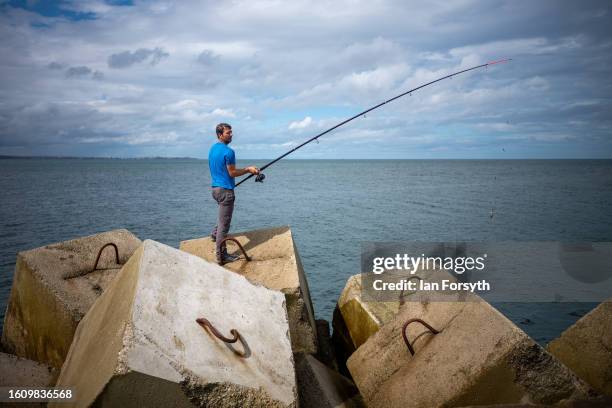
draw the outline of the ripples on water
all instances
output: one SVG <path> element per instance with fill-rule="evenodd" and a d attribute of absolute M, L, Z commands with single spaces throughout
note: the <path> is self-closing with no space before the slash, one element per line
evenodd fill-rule
<path fill-rule="evenodd" d="M 612 241 L 612 160 L 506 160 L 314 161 L 285 160 L 268 169 L 265 184 L 248 182 L 239 187 L 232 231 L 290 225 L 304 264 L 317 317 L 330 320 L 334 305 L 348 277 L 359 272 L 361 241 L 372 241 Z M 127 228 L 142 239 L 150 238 L 178 248 L 179 241 L 209 234 L 216 217 L 216 205 L 210 196 L 207 162 L 198 160 L 26 159 L 0 159 L 0 188 L 2 192 L 0 211 L 0 305 L 3 316 L 11 285 L 16 253 L 22 250 L 117 228 Z M 497 307 L 540 342 L 547 342 L 595 305 L 589 304 L 504 304 Z"/>

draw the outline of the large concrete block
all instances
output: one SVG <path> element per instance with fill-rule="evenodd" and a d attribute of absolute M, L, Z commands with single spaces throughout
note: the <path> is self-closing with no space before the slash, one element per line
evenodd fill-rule
<path fill-rule="evenodd" d="M 297 402 L 295 376 L 284 297 L 282 293 L 252 284 L 242 277 L 187 253 L 147 239 L 128 262 L 80 323 L 56 386 L 75 389 L 76 400 L 73 406 L 135 406 L 178 407 L 195 405 L 220 407 L 241 406 L 289 407 Z M 196 318 L 207 318 L 223 336 L 231 337 L 232 328 L 240 333 L 238 343 L 227 344 L 196 323 Z"/>
<path fill-rule="evenodd" d="M 53 386 L 58 373 L 57 370 L 47 365 L 13 355 L 0 352 L 0 387 L 48 387 Z"/>
<path fill-rule="evenodd" d="M 224 267 L 245 277 L 252 282 L 284 293 L 286 297 L 293 352 L 317 353 L 317 347 L 316 324 L 307 281 L 302 264 L 289 227 L 280 227 L 269 229 L 250 231 L 230 235 L 241 243 L 252 261 L 241 260 L 223 265 Z M 209 237 L 180 242 L 180 249 L 209 261 L 215 262 L 215 245 Z M 228 250 L 241 255 L 235 243 L 227 242 Z"/>
<path fill-rule="evenodd" d="M 60 368 L 69 349 L 74 333 L 79 322 L 94 302 L 106 288 L 121 266 L 116 264 L 114 247 L 105 248 L 100 258 L 97 270 L 93 271 L 97 255 L 101 248 L 108 243 L 113 243 L 117 246 L 120 264 L 125 263 L 140 244 L 140 240 L 127 230 L 121 229 L 54 244 L 18 253 L 12 288 L 5 317 L 2 339 L 2 344 L 5 350 L 13 354 Z"/>
<path fill-rule="evenodd" d="M 365 406 L 359 392 L 353 383 L 342 375 L 326 366 L 311 355 L 305 354 L 299 354 L 296 359 L 296 366 L 299 392 L 300 408 L 360 408 Z"/>
<path fill-rule="evenodd" d="M 409 300 L 412 295 L 407 292 L 403 293 L 394 301 L 366 301 L 363 296 L 362 275 L 358 274 L 349 277 L 335 308 L 332 322 L 333 328 L 333 342 L 341 373 L 345 370 L 344 364 L 350 355 L 363 344 L 385 324 L 395 318 L 399 310 L 401 304 Z M 436 270 L 419 270 L 413 275 L 420 279 L 431 282 L 438 281 L 445 279 L 456 281 L 456 278 L 446 271 Z M 405 277 L 405 273 L 400 276 Z"/>
<path fill-rule="evenodd" d="M 316 322 L 317 326 L 318 346 L 318 353 L 316 354 L 316 358 L 323 363 L 334 370 L 338 371 L 338 368 L 336 358 L 333 347 L 330 332 L 330 326 L 328 321 L 323 319 L 317 319 Z"/>
<path fill-rule="evenodd" d="M 58 374 L 58 370 L 46 365 L 12 355 L 0 352 L 0 387 L 9 387 L 12 389 L 35 388 L 41 388 L 52 387 Z M 46 406 L 45 402 L 21 402 L 0 402 L 0 406 L 4 407 L 27 408 L 37 408 Z"/>
<path fill-rule="evenodd" d="M 350 276 L 338 300 L 332 323 L 334 330 L 334 336 L 343 343 L 346 349 L 353 351 L 363 344 L 370 336 L 377 332 L 384 323 L 392 319 L 397 313 L 399 309 L 399 300 L 394 302 L 367 302 L 362 299 L 362 289 L 361 274 Z"/>
<path fill-rule="evenodd" d="M 582 398 L 590 393 L 589 387 L 494 308 L 476 296 L 469 296 L 466 302 L 408 302 L 402 306 L 396 318 L 386 324 L 354 353 L 347 362 L 352 377 L 369 407 L 457 407 L 475 405 L 523 403 L 550 404 L 573 398 Z M 403 325 L 410 319 L 419 318 L 441 332 L 435 336 L 417 322 L 408 325 L 407 336 L 415 351 L 414 357 L 409 353 L 402 336 Z"/>
<path fill-rule="evenodd" d="M 559 338 L 551 342 L 547 347 L 548 351 L 571 369 L 580 377 L 588 383 L 596 390 L 601 393 L 612 397 L 612 298 L 601 304 L 561 334 Z"/>

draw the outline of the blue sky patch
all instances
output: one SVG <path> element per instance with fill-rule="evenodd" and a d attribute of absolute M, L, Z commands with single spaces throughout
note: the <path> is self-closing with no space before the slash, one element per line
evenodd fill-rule
<path fill-rule="evenodd" d="M 63 17 L 73 21 L 86 20 L 91 20 L 96 18 L 95 13 L 89 12 L 79 12 L 71 10 L 67 7 L 70 3 L 63 1 L 45 1 L 9 0 L 7 4 L 12 7 L 21 8 L 41 15 L 47 17 Z"/>

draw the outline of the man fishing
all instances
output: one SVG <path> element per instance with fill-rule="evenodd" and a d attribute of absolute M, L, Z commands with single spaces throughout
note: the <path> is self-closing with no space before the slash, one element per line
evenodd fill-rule
<path fill-rule="evenodd" d="M 501 59 L 503 60 L 492 61 L 455 72 L 433 80 L 397 95 L 359 113 L 314 136 L 268 163 L 261 167 L 261 171 L 255 167 L 247 167 L 243 169 L 235 169 L 235 155 L 233 150 L 227 146 L 232 141 L 232 133 L 231 126 L 225 123 L 219 124 L 216 129 L 219 142 L 212 147 L 209 154 L 209 164 L 211 173 L 213 192 L 213 196 L 219 205 L 219 218 L 218 223 L 212 233 L 212 239 L 216 241 L 217 261 L 221 264 L 234 261 L 239 257 L 230 256 L 221 242 L 229 230 L 234 204 L 234 188 L 238 186 L 254 176 L 256 182 L 263 182 L 265 177 L 262 171 L 304 146 L 318 139 L 322 136 L 360 117 L 389 103 L 435 83 L 470 71 L 510 61 L 512 59 Z M 250 174 L 235 184 L 234 178 L 248 173 Z"/>
<path fill-rule="evenodd" d="M 259 169 L 253 166 L 240 169 L 236 169 L 235 164 L 236 164 L 235 153 L 228 145 L 231 143 L 233 134 L 231 126 L 226 123 L 221 123 L 216 126 L 216 134 L 218 141 L 210 149 L 208 158 L 212 184 L 212 195 L 219 207 L 218 214 L 218 221 L 211 234 L 212 241 L 216 243 L 216 256 L 219 266 L 236 260 L 240 257 L 228 254 L 225 243 L 222 242 L 226 237 L 229 231 L 234 207 L 235 198 L 234 193 L 235 183 L 234 178 L 247 174 L 255 175 L 259 174 Z"/>
<path fill-rule="evenodd" d="M 256 174 L 257 176 L 255 180 L 257 182 L 263 182 L 265 177 L 262 171 L 269 167 L 290 154 L 313 141 L 318 140 L 322 136 L 360 117 L 364 116 L 368 113 L 379 108 L 388 103 L 396 100 L 435 83 L 455 76 L 463 73 L 501 63 L 511 61 L 511 59 L 501 59 L 503 60 L 492 61 L 455 72 L 431 81 L 404 92 L 398 95 L 380 103 L 341 122 L 309 139 L 261 167 L 257 173 L 253 173 L 239 181 L 236 185 L 236 187 L 253 177 Z"/>

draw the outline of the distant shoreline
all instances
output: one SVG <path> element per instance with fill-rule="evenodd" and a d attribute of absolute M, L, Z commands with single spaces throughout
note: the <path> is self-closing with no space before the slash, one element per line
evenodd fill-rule
<path fill-rule="evenodd" d="M 112 159 L 110 160 L 175 160 L 179 159 L 186 160 L 206 160 L 202 159 L 189 157 L 127 157 L 106 157 L 74 156 L 22 156 L 0 155 L 0 160 L 11 159 L 23 159 L 27 160 L 40 159 L 45 159 L 49 160 L 56 159 L 83 160 Z"/>
<path fill-rule="evenodd" d="M 288 158 L 284 161 L 545 161 L 610 161 L 612 158 L 425 158 L 421 159 L 409 158 L 387 158 L 383 159 L 375 158 L 368 159 L 358 158 L 339 158 L 329 159 L 311 158 L 307 159 L 301 158 Z M 185 157 L 163 157 L 159 156 L 147 157 L 106 157 L 74 156 L 22 156 L 0 155 L 0 160 L 12 160 L 16 159 L 25 160 L 179 160 L 202 161 L 207 161 L 207 158 Z M 269 161 L 274 160 L 274 158 L 241 158 L 240 161 Z"/>

